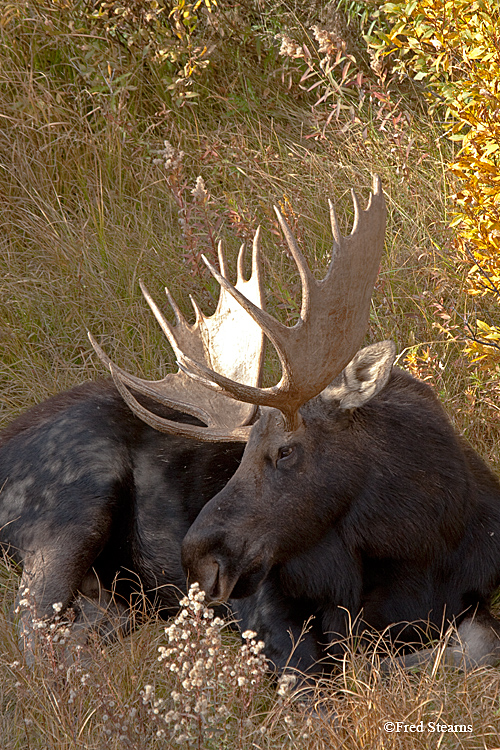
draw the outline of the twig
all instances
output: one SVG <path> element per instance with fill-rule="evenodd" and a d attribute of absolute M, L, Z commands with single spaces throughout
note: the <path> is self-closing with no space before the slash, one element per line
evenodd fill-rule
<path fill-rule="evenodd" d="M 497 286 L 493 282 L 489 273 L 483 268 L 481 266 L 470 249 L 467 246 L 465 249 L 467 254 L 471 260 L 478 269 L 481 274 L 486 278 L 490 286 L 484 285 L 486 289 L 495 293 L 498 298 L 500 298 L 500 291 Z"/>

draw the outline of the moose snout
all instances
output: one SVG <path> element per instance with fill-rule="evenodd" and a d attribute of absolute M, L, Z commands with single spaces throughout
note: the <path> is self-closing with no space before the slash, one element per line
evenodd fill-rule
<path fill-rule="evenodd" d="M 221 570 L 220 562 L 214 557 L 208 555 L 199 561 L 196 567 L 196 573 L 194 569 L 188 568 L 187 575 L 189 582 L 198 582 L 200 588 L 205 592 L 208 602 L 221 602 L 226 601 L 229 597 L 230 591 L 228 592 L 225 584 L 225 578 Z"/>
<path fill-rule="evenodd" d="M 224 602 L 228 600 L 238 576 L 230 574 L 223 555 L 217 552 L 218 544 L 210 544 L 207 539 L 188 532 L 182 546 L 182 562 L 189 584 L 197 582 L 206 595 L 208 602 Z"/>
<path fill-rule="evenodd" d="M 269 557 L 260 543 L 248 544 L 243 537 L 239 539 L 239 543 L 218 531 L 211 534 L 200 528 L 198 522 L 195 522 L 185 537 L 182 546 L 182 562 L 189 584 L 197 582 L 206 595 L 208 602 L 221 603 L 234 598 L 243 598 L 254 593 L 267 575 L 271 566 Z"/>

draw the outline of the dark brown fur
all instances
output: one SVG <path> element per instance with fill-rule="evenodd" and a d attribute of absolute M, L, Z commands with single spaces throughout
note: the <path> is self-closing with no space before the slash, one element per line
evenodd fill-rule
<path fill-rule="evenodd" d="M 176 611 L 179 595 L 186 587 L 180 559 L 181 540 L 203 505 L 224 486 L 236 469 L 243 450 L 243 444 L 213 444 L 160 434 L 133 415 L 109 380 L 84 384 L 52 398 L 21 415 L 0 436 L 0 541 L 4 549 L 23 567 L 19 601 L 24 600 L 27 587 L 36 618 L 54 616 L 53 604 L 61 604 L 63 610 L 76 602 L 80 619 L 89 618 L 104 632 L 109 631 L 108 612 L 111 605 L 110 590 L 116 593 L 112 613 L 125 613 L 135 592 L 143 591 L 166 614 Z M 149 408 L 171 419 L 197 422 L 192 418 L 143 399 Z M 33 611 L 21 618 L 21 634 L 28 639 Z M 92 600 L 85 603 L 82 594 Z"/>
<path fill-rule="evenodd" d="M 183 561 L 190 580 L 197 580 L 214 600 L 229 599 L 244 629 L 256 630 L 266 645 L 266 654 L 280 670 L 288 663 L 293 639 L 297 641 L 306 622 L 311 626 L 291 657 L 291 665 L 306 670 L 317 670 L 317 662 L 342 653 L 342 642 L 353 622 L 360 633 L 365 628 L 387 633 L 401 646 L 417 645 L 440 633 L 443 626 L 479 616 L 483 633 L 499 630 L 487 609 L 492 594 L 500 582 L 500 484 L 492 471 L 456 432 L 430 387 L 397 369 L 390 374 L 391 347 L 380 345 L 363 350 L 336 383 L 301 408 L 302 423 L 297 431 L 286 433 L 280 413 L 268 408 L 253 429 L 240 466 L 225 488 L 204 507 L 183 542 Z M 499 658 L 486 637 L 474 651 L 476 661 Z M 362 402 L 357 408 L 343 408 L 355 398 Z M 367 397 L 373 379 L 378 392 Z"/>

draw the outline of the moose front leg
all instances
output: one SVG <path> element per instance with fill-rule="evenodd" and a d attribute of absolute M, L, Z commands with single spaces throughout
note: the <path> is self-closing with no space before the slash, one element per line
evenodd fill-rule
<path fill-rule="evenodd" d="M 75 589 L 79 582 L 71 574 L 71 567 L 65 560 L 61 560 L 57 551 L 49 548 L 45 548 L 26 556 L 23 562 L 23 571 L 14 606 L 14 613 L 18 617 L 17 624 L 19 643 L 26 656 L 27 662 L 33 664 L 37 648 L 37 635 L 49 625 L 59 614 L 64 612 L 74 597 Z"/>
<path fill-rule="evenodd" d="M 111 597 L 102 588 L 92 567 L 108 535 L 109 522 L 105 513 L 95 513 L 94 528 L 89 525 L 83 528 L 63 527 L 57 536 L 53 533 L 49 542 L 39 543 L 44 534 L 39 534 L 37 549 L 23 555 L 22 563 L 23 571 L 14 609 L 18 619 L 18 631 L 20 644 L 29 662 L 33 662 L 38 642 L 37 634 L 47 632 L 63 615 L 66 609 L 78 599 L 75 611 L 75 635 L 81 643 L 84 639 L 83 631 L 89 627 L 99 629 L 104 620 L 110 621 L 109 606 Z M 45 537 L 50 537 L 48 526 L 45 530 Z"/>
<path fill-rule="evenodd" d="M 68 566 L 64 567 L 65 577 L 58 576 L 55 570 L 46 565 L 47 556 L 40 553 L 32 556 L 23 572 L 14 607 L 15 612 L 18 617 L 18 634 L 20 645 L 25 654 L 27 663 L 31 665 L 40 646 L 39 636 L 43 637 L 50 633 L 55 635 L 57 622 L 70 624 L 70 640 L 62 654 L 63 661 L 73 661 L 78 650 L 86 646 L 91 632 L 95 632 L 106 640 L 113 640 L 119 632 L 128 633 L 130 623 L 129 610 L 125 604 L 103 587 L 95 571 L 91 569 L 77 582 L 78 575 L 68 575 Z M 61 620 L 69 606 L 72 611 L 71 616 Z"/>
<path fill-rule="evenodd" d="M 130 605 L 113 592 L 105 589 L 96 572 L 92 569 L 88 571 L 78 589 L 78 593 L 72 605 L 75 614 L 75 618 L 72 624 L 72 645 L 78 644 L 83 646 L 88 643 L 89 632 L 93 631 L 106 641 L 113 641 L 120 633 L 125 635 L 130 631 L 131 617 Z"/>

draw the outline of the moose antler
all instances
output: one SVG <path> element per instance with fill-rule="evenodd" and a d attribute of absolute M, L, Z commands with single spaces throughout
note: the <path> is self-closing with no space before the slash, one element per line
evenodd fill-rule
<path fill-rule="evenodd" d="M 147 381 L 126 372 L 113 363 L 89 333 L 89 338 L 98 356 L 110 370 L 117 388 L 125 401 L 135 414 L 158 431 L 201 439 L 205 441 L 247 441 L 250 425 L 257 408 L 249 403 L 242 403 L 222 394 L 213 392 L 180 370 L 157 381 Z M 260 382 L 264 349 L 264 337 L 261 327 L 222 286 L 215 314 L 206 317 L 191 297 L 196 319 L 193 325 L 187 323 L 167 288 L 166 293 L 176 319 L 175 327 L 167 321 L 141 282 L 141 290 L 179 360 L 184 353 L 206 367 L 251 386 L 258 386 Z M 253 239 L 252 270 L 249 280 L 244 279 L 245 247 L 241 247 L 238 258 L 237 281 L 235 287 L 228 283 L 230 289 L 235 290 L 259 309 L 263 306 L 263 291 L 260 255 L 260 230 L 258 229 Z M 147 409 L 131 394 L 130 388 L 165 405 L 198 418 L 206 427 L 178 422 L 160 417 Z M 227 282 L 228 269 L 220 242 L 218 252 L 221 276 Z"/>
<path fill-rule="evenodd" d="M 361 212 L 356 195 L 352 192 L 355 215 L 353 229 L 348 237 L 341 236 L 332 203 L 328 202 L 334 243 L 331 263 L 323 281 L 317 281 L 313 276 L 288 225 L 275 207 L 277 217 L 299 271 L 302 287 L 302 305 L 299 321 L 292 327 L 287 327 L 248 300 L 235 288 L 204 258 L 206 264 L 223 289 L 233 296 L 260 326 L 277 350 L 282 369 L 282 377 L 278 384 L 269 388 L 261 388 L 232 380 L 210 369 L 204 364 L 183 353 L 179 359 L 179 364 L 183 371 L 213 390 L 245 402 L 274 407 L 280 410 L 285 418 L 285 428 L 290 431 L 298 427 L 300 406 L 323 390 L 348 363 L 361 345 L 367 327 L 372 291 L 377 275 L 384 243 L 386 208 L 380 179 L 374 176 L 373 189 L 367 208 Z"/>

